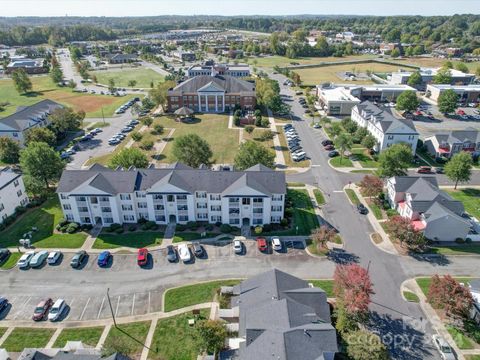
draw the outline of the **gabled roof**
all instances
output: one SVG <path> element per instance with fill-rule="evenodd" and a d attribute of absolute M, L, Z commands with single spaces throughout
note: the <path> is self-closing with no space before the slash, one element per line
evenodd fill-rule
<path fill-rule="evenodd" d="M 389 112 L 385 110 L 381 109 L 370 101 L 365 101 L 355 106 L 358 108 L 359 115 L 364 111 L 366 115 L 366 120 L 370 122 L 375 122 L 370 118 L 373 117 L 378 123 L 384 134 L 393 133 L 400 127 L 406 127 L 410 130 L 412 134 L 418 134 L 416 130 L 415 126 L 412 120 L 403 118 L 398 118 L 394 116 Z"/>
<path fill-rule="evenodd" d="M 444 206 L 439 202 L 434 202 L 423 214 L 427 223 L 439 220 L 446 220 L 447 218 L 451 218 L 455 219 L 460 222 L 462 222 L 469 225 L 469 222 L 458 214 L 448 208 L 448 207 Z M 463 209 L 463 204 L 462 207 Z"/>
<path fill-rule="evenodd" d="M 9 168 L 8 167 L 1 170 L 0 171 L 0 190 L 2 189 L 11 183 L 18 178 L 21 177 L 21 174 L 13 171 Z"/>
<path fill-rule="evenodd" d="M 471 127 L 469 127 L 463 130 L 454 130 L 450 132 L 446 133 L 442 133 L 436 134 L 431 137 L 425 140 L 435 138 L 439 144 L 446 143 L 450 145 L 468 142 L 472 143 L 476 143 L 480 142 L 480 131 Z"/>
<path fill-rule="evenodd" d="M 181 83 L 169 91 L 169 95 L 173 95 L 190 94 L 195 93 L 199 90 L 207 86 L 213 86 L 219 90 L 217 91 L 225 91 L 225 93 L 240 94 L 247 94 L 251 96 L 255 96 L 255 84 L 230 76 L 220 76 L 200 75 L 191 78 Z"/>
<path fill-rule="evenodd" d="M 38 123 L 40 121 L 42 121 L 44 116 L 48 115 L 58 108 L 62 108 L 63 106 L 49 99 L 45 99 L 31 106 L 23 107 L 13 114 L 4 118 L 0 119 L 0 123 L 5 125 L 18 131 L 22 131 L 27 129 Z"/>

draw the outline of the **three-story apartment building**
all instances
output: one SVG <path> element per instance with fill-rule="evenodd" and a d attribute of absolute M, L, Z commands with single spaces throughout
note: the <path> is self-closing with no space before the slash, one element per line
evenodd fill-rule
<path fill-rule="evenodd" d="M 9 216 L 14 214 L 17 207 L 27 205 L 29 200 L 25 188 L 21 174 L 13 171 L 9 168 L 5 168 L 0 171 L 0 223 L 4 221 Z"/>
<path fill-rule="evenodd" d="M 201 169 L 194 169 L 179 163 L 170 168 L 150 168 L 146 169 L 112 170 L 97 164 L 86 170 L 64 170 L 57 190 L 65 218 L 83 224 L 100 224 L 105 227 L 115 223 L 135 223 L 142 218 L 161 224 L 172 222 L 181 223 L 196 221 L 227 224 L 239 227 L 243 225 L 260 225 L 280 222 L 284 216 L 284 206 L 286 191 L 285 175 L 260 165 L 255 166 L 244 171 L 216 171 Z"/>

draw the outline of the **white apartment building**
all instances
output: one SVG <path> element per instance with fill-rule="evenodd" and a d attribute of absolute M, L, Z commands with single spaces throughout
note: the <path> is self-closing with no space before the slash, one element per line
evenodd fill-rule
<path fill-rule="evenodd" d="M 351 113 L 351 117 L 359 126 L 364 127 L 376 138 L 377 143 L 374 147 L 375 152 L 380 152 L 394 144 L 400 143 L 404 143 L 408 145 L 412 148 L 412 153 L 415 154 L 419 135 L 412 121 L 408 119 L 397 118 L 390 113 L 381 109 L 369 101 L 365 101 L 358 105 L 354 106 Z"/>
<path fill-rule="evenodd" d="M 14 214 L 16 207 L 27 205 L 29 200 L 26 193 L 24 183 L 21 174 L 14 172 L 9 168 L 5 168 L 0 171 L 0 222 L 2 222 L 9 216 Z"/>
<path fill-rule="evenodd" d="M 65 218 L 83 224 L 100 224 L 105 227 L 115 223 L 135 223 L 142 218 L 161 224 L 195 221 L 227 224 L 239 227 L 243 225 L 261 225 L 280 222 L 284 216 L 284 206 L 286 191 L 285 173 L 274 171 L 261 165 L 257 165 L 244 171 L 214 171 L 206 169 L 194 169 L 179 163 L 170 168 L 124 169 L 111 170 L 95 163 L 89 170 L 64 170 L 57 190 Z"/>

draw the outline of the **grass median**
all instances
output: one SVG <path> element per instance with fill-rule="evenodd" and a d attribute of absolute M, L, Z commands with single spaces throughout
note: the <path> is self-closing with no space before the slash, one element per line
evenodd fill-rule
<path fill-rule="evenodd" d="M 150 232 L 134 232 L 119 234 L 105 233 L 103 232 L 98 236 L 93 245 L 93 249 L 113 249 L 121 247 L 141 248 L 154 246 L 161 245 L 164 235 L 162 232 L 157 232 L 154 231 Z"/>
<path fill-rule="evenodd" d="M 12 268 L 16 266 L 16 264 L 22 255 L 22 253 L 14 252 L 16 253 L 11 253 L 6 261 L 5 261 L 0 265 L 0 269 L 5 270 L 11 269 Z"/>

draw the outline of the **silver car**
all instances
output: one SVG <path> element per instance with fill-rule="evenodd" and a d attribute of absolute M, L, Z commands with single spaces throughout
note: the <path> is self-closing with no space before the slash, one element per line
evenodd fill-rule
<path fill-rule="evenodd" d="M 433 335 L 432 338 L 433 342 L 435 346 L 439 351 L 443 360 L 456 360 L 456 357 L 452 349 L 446 340 L 442 337 L 438 335 Z"/>
<path fill-rule="evenodd" d="M 34 255 L 30 262 L 30 266 L 33 268 L 36 268 L 42 266 L 47 258 L 49 253 L 45 250 L 41 250 L 43 251 L 40 251 Z"/>

